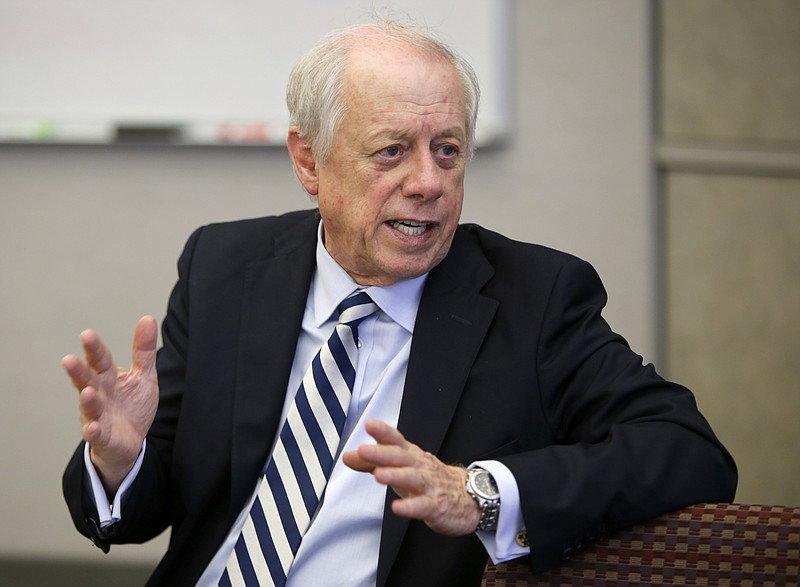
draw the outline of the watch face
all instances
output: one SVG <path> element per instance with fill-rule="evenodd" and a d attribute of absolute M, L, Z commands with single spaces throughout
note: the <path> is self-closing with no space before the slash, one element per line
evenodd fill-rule
<path fill-rule="evenodd" d="M 476 490 L 481 494 L 488 497 L 493 497 L 498 495 L 498 489 L 492 476 L 485 470 L 474 476 L 474 485 Z"/>

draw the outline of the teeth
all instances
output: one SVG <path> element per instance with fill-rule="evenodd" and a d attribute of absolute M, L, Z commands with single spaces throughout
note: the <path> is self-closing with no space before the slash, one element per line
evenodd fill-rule
<path fill-rule="evenodd" d="M 392 221 L 390 224 L 396 229 L 409 236 L 416 236 L 421 234 L 427 229 L 427 224 L 410 221 Z"/>

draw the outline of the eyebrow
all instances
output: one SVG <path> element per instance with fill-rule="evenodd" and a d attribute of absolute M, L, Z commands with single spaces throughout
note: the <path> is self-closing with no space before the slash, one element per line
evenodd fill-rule
<path fill-rule="evenodd" d="M 466 140 L 466 128 L 462 126 L 456 126 L 454 127 L 449 127 L 441 130 L 435 134 L 435 137 L 442 137 L 453 136 L 461 140 Z"/>
<path fill-rule="evenodd" d="M 366 133 L 363 138 L 367 141 L 393 140 L 404 139 L 415 132 L 404 129 L 396 127 L 385 127 L 372 132 Z M 433 135 L 433 140 L 451 137 L 461 141 L 466 141 L 466 129 L 462 126 L 453 126 L 438 130 Z"/>

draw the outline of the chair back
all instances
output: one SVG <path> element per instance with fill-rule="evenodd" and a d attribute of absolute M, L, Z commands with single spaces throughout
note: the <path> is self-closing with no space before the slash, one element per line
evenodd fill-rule
<path fill-rule="evenodd" d="M 691 506 L 610 536 L 595 545 L 575 554 L 561 566 L 539 575 L 532 576 L 526 557 L 495 566 L 489 563 L 484 574 L 482 587 L 600 587 L 646 585 L 768 586 L 798 586 L 800 582 L 800 508 L 789 507 L 710 503 Z"/>

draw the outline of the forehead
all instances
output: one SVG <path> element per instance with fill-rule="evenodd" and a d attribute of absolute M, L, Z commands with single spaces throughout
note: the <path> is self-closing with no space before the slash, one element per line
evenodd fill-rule
<path fill-rule="evenodd" d="M 429 50 L 391 39 L 382 39 L 368 41 L 351 50 L 348 56 L 344 72 L 344 98 L 349 105 L 364 108 L 389 104 L 394 104 L 402 108 L 421 109 L 446 105 L 458 105 L 463 113 L 463 89 L 458 75 L 453 65 L 442 56 Z"/>

